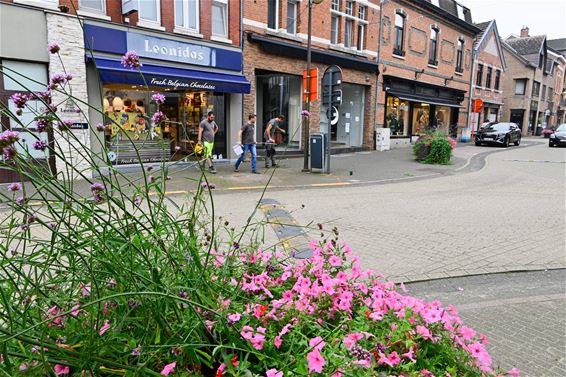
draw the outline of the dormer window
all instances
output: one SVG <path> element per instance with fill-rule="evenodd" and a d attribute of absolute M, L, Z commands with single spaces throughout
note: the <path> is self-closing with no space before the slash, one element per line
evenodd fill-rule
<path fill-rule="evenodd" d="M 464 8 L 459 4 L 457 4 L 457 8 L 458 16 L 461 20 L 465 20 Z"/>

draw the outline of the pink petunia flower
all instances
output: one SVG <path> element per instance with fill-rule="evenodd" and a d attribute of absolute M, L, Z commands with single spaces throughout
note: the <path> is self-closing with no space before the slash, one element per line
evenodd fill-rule
<path fill-rule="evenodd" d="M 176 366 L 176 362 L 172 362 L 174 363 L 167 364 L 160 373 L 160 374 L 164 376 L 168 376 L 174 369 Z"/>
<path fill-rule="evenodd" d="M 266 371 L 266 377 L 283 377 L 284 375 L 282 371 L 279 371 L 275 369 L 270 369 Z"/>
<path fill-rule="evenodd" d="M 68 375 L 70 372 L 70 368 L 67 366 L 59 365 L 61 364 L 56 364 L 54 367 L 54 371 L 56 375 Z"/>
<path fill-rule="evenodd" d="M 343 338 L 343 342 L 349 350 L 351 348 L 360 340 L 364 337 L 363 334 L 359 333 L 352 333 Z"/>
<path fill-rule="evenodd" d="M 514 367 L 510 370 L 506 372 L 506 376 L 507 375 L 516 377 L 520 375 L 520 373 L 518 369 Z"/>
<path fill-rule="evenodd" d="M 314 338 L 309 341 L 309 346 L 312 347 L 313 347 L 318 350 L 322 350 L 322 349 L 325 345 L 326 344 L 320 336 Z"/>
<path fill-rule="evenodd" d="M 341 266 L 342 264 L 342 260 L 340 257 L 333 255 L 335 256 L 331 256 L 328 260 L 331 266 L 336 267 Z"/>
<path fill-rule="evenodd" d="M 279 349 L 282 344 L 282 338 L 281 340 L 280 336 L 276 336 L 274 339 L 274 345 Z"/>
<path fill-rule="evenodd" d="M 99 335 L 101 336 L 110 328 L 109 321 L 110 320 L 105 320 L 103 325 L 99 330 Z"/>
<path fill-rule="evenodd" d="M 241 319 L 241 315 L 240 313 L 236 313 L 234 314 L 230 314 L 226 317 L 232 322 L 236 322 L 240 320 Z"/>
<path fill-rule="evenodd" d="M 416 328 L 416 330 L 417 334 L 421 335 L 424 339 L 428 339 L 433 340 L 432 334 L 426 327 L 419 325 Z"/>
<path fill-rule="evenodd" d="M 307 354 L 308 367 L 309 371 L 309 372 L 313 372 L 322 373 L 323 368 L 326 363 L 325 359 L 324 359 L 320 353 L 319 349 L 315 348 L 315 349 Z"/>

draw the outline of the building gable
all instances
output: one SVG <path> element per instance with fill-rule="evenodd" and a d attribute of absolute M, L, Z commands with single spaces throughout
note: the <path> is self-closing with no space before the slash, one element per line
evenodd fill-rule
<path fill-rule="evenodd" d="M 489 21 L 491 22 L 481 24 L 480 28 L 485 28 L 483 32 L 479 37 L 474 47 L 475 52 L 478 57 L 482 52 L 484 52 L 496 56 L 499 58 L 503 71 L 506 71 L 507 67 L 505 60 L 505 58 L 501 44 L 501 40 L 500 38 L 495 20 Z"/>

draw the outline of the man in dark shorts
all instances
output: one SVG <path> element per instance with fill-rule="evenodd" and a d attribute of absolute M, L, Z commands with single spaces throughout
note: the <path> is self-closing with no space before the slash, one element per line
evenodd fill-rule
<path fill-rule="evenodd" d="M 255 133 L 256 115 L 254 114 L 250 114 L 248 123 L 244 124 L 238 134 L 238 142 L 243 148 L 243 152 L 240 156 L 235 165 L 235 172 L 238 172 L 240 164 L 243 162 L 249 150 L 252 156 L 251 161 L 251 168 L 253 174 L 260 174 L 256 169 L 257 154 L 256 147 L 255 136 L 254 138 Z"/>
<path fill-rule="evenodd" d="M 278 132 L 285 134 L 286 132 L 279 125 L 285 121 L 285 115 L 280 115 L 275 118 L 271 119 L 267 124 L 266 131 L 265 129 L 266 150 L 265 167 L 269 169 L 269 164 L 270 160 L 273 167 L 277 166 L 275 159 L 276 150 L 275 149 L 276 144 L 275 139 L 275 133 Z"/>
<path fill-rule="evenodd" d="M 214 167 L 212 159 L 212 154 L 214 146 L 214 138 L 216 133 L 219 129 L 215 121 L 214 122 L 215 116 L 214 112 L 208 111 L 207 118 L 202 121 L 199 126 L 198 137 L 198 144 L 203 144 L 204 153 L 204 157 L 207 161 L 210 173 L 215 174 L 216 170 Z"/>

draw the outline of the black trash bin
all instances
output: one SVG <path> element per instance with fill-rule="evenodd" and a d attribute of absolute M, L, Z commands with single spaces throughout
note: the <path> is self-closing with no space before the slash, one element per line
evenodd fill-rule
<path fill-rule="evenodd" d="M 542 126 L 537 126 L 536 131 L 536 136 L 541 136 L 542 132 Z"/>

